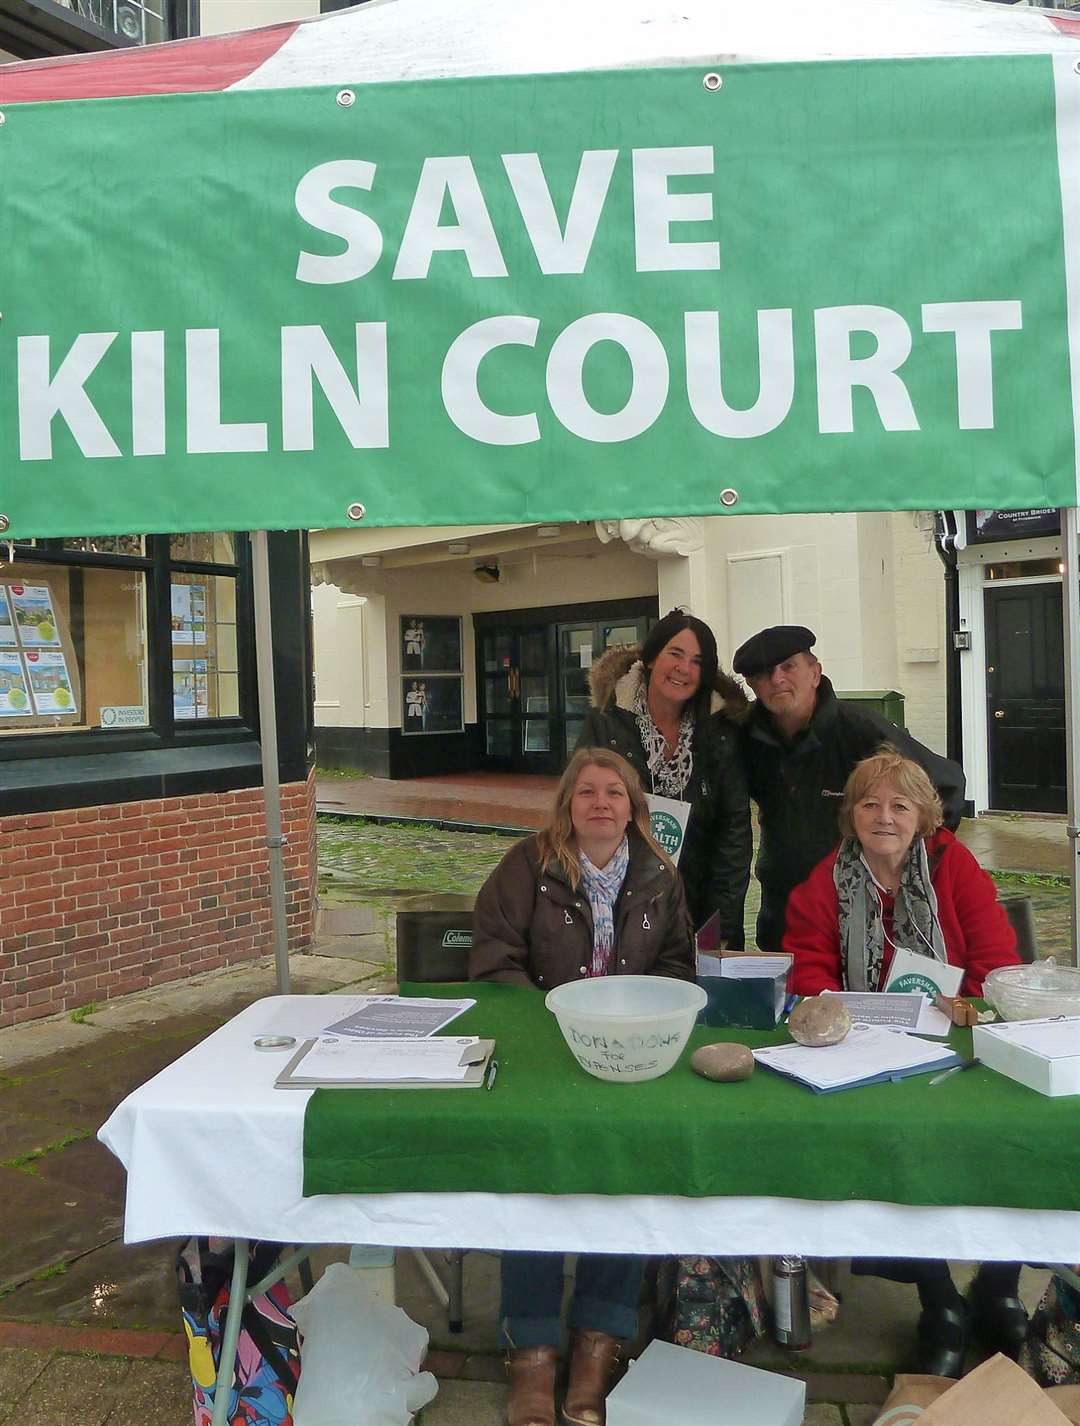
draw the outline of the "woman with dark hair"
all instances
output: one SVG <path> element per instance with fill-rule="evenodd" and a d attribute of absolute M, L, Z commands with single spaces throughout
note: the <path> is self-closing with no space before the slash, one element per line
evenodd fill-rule
<path fill-rule="evenodd" d="M 610 649 L 594 664 L 590 676 L 592 705 L 576 747 L 610 747 L 633 765 L 647 791 L 691 804 L 679 866 L 694 927 L 699 928 L 718 911 L 722 938 L 730 949 L 744 949 L 743 908 L 749 877 L 752 844 L 748 792 L 733 730 L 749 703 L 738 682 L 720 670 L 715 636 L 704 621 L 675 609 L 656 624 L 640 646 Z"/>
<path fill-rule="evenodd" d="M 474 913 L 470 977 L 548 990 L 574 979 L 621 974 L 654 974 L 689 980 L 694 978 L 690 928 L 682 886 L 672 863 L 651 838 L 648 804 L 634 769 L 612 751 L 598 748 L 576 751 L 561 779 L 546 828 L 512 847 L 480 890 Z M 564 1267 L 561 1253 L 503 1253 L 500 1320 L 509 1355 L 508 1426 L 553 1426 Z M 634 1337 L 644 1260 L 633 1256 L 579 1254 L 569 1315 L 573 1341 L 562 1418 L 570 1426 L 604 1426 L 606 1394 L 623 1340 Z"/>

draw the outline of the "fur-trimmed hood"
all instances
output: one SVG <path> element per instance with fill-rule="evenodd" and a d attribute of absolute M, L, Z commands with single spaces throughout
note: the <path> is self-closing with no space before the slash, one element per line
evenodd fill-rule
<path fill-rule="evenodd" d="M 613 698 L 617 708 L 632 712 L 635 695 L 644 681 L 645 671 L 641 659 L 641 645 L 615 647 L 606 651 L 591 667 L 589 679 L 592 706 L 604 710 Z M 711 697 L 710 710 L 713 714 L 722 713 L 734 721 L 739 721 L 747 715 L 750 705 L 743 686 L 732 676 L 719 669 Z"/>

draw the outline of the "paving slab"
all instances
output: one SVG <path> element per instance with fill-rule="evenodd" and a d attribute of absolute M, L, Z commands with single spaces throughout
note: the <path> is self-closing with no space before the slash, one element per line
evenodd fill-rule
<path fill-rule="evenodd" d="M 479 1381 L 454 1380 L 441 1382 L 438 1396 L 416 1416 L 418 1426 L 504 1426 L 507 1389 L 505 1385 Z"/>
<path fill-rule="evenodd" d="M 9 1164 L 13 1160 L 42 1149 L 56 1141 L 58 1136 L 57 1124 L 31 1116 L 18 1116 L 0 1109 L 0 1164 Z"/>
<path fill-rule="evenodd" d="M 803 1426 L 844 1426 L 844 1421 L 839 1407 L 831 1404 L 814 1404 L 809 1407 L 804 1418 Z"/>
<path fill-rule="evenodd" d="M 191 1380 L 185 1363 L 146 1361 L 132 1363 L 129 1374 L 120 1385 L 115 1404 L 105 1420 L 105 1426 L 191 1426 L 192 1416 Z"/>
<path fill-rule="evenodd" d="M 176 1243 L 171 1241 L 127 1246 L 117 1239 L 70 1263 L 63 1275 L 29 1280 L 0 1299 L 0 1318 L 24 1322 L 92 1326 L 108 1329 L 137 1329 L 176 1332 L 180 1326 L 174 1262 Z"/>
<path fill-rule="evenodd" d="M 106 1198 L 89 1189 L 48 1184 L 27 1173 L 0 1166 L 0 1199 L 6 1224 L 18 1228 L 0 1235 L 0 1285 L 27 1280 L 42 1271 L 82 1255 L 121 1237 L 123 1221 L 122 1203 Z M 0 1316 L 4 1304 L 0 1298 Z"/>
<path fill-rule="evenodd" d="M 103 1426 L 119 1399 L 124 1382 L 131 1370 L 131 1364 L 120 1358 L 57 1355 L 50 1359 L 44 1371 L 40 1373 L 18 1406 L 15 1418 L 19 1426 L 77 1426 Z"/>
<path fill-rule="evenodd" d="M 4 1408 L 23 1398 L 50 1360 L 52 1354 L 19 1347 L 2 1347 L 0 1351 L 0 1419 L 3 1415 Z"/>

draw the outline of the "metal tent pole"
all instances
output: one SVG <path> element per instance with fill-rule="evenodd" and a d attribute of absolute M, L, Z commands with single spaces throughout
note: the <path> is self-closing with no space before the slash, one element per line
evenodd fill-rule
<path fill-rule="evenodd" d="M 1064 629 L 1067 791 L 1067 833 L 1070 845 L 1072 963 L 1079 964 L 1078 948 L 1080 941 L 1080 715 L 1080 703 L 1075 682 L 1080 673 L 1080 566 L 1078 562 L 1078 512 L 1075 506 L 1061 510 L 1063 562 L 1063 603 Z"/>
<path fill-rule="evenodd" d="M 282 827 L 270 594 L 267 531 L 251 531 L 252 561 L 260 740 L 271 894 L 273 941 L 278 994 L 289 994 L 290 986 Z"/>

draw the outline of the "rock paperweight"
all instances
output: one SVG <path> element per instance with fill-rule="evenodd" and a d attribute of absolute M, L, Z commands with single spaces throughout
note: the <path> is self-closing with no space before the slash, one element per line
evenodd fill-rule
<path fill-rule="evenodd" d="M 691 1054 L 690 1067 L 698 1074 L 707 1079 L 718 1082 L 737 1082 L 749 1078 L 753 1071 L 755 1062 L 751 1051 L 746 1045 L 731 1043 L 717 1043 L 700 1047 Z"/>
<path fill-rule="evenodd" d="M 788 1029 L 793 1039 L 804 1046 L 821 1047 L 838 1043 L 845 1038 L 851 1027 L 851 1017 L 846 1005 L 834 995 L 809 997 L 799 1002 L 791 1012 L 788 1019 Z"/>

